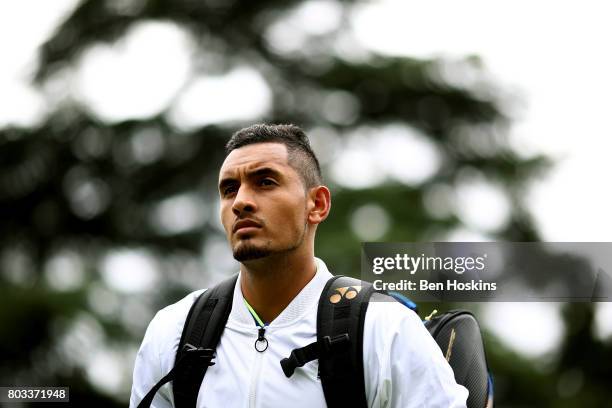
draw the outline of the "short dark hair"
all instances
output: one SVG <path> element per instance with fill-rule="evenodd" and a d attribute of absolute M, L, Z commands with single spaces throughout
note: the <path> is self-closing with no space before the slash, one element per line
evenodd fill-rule
<path fill-rule="evenodd" d="M 318 160 L 311 147 L 308 139 L 303 130 L 297 126 L 292 124 L 254 124 L 254 125 L 244 128 L 234 133 L 224 148 L 227 156 L 234 150 L 250 144 L 265 143 L 280 143 L 286 146 L 288 154 L 288 162 L 296 171 L 300 176 L 306 188 L 314 187 L 322 184 L 322 179 L 320 167 Z"/>

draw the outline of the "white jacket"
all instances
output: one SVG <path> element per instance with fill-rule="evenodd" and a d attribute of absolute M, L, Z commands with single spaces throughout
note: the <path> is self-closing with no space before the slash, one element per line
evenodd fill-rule
<path fill-rule="evenodd" d="M 280 360 L 290 355 L 291 351 L 316 341 L 316 320 L 318 300 L 326 282 L 332 276 L 323 262 L 317 258 L 317 273 L 279 316 L 266 327 L 265 336 L 270 346 L 263 354 L 254 349 L 258 328 L 244 303 L 239 283 L 235 287 L 232 309 L 216 352 L 215 365 L 208 368 L 199 392 L 197 408 L 270 407 L 310 408 L 326 406 L 321 383 L 317 377 L 318 361 L 313 361 L 296 370 L 292 377 L 287 378 L 281 369 Z M 370 302 L 365 319 L 363 350 L 366 394 L 369 407 L 465 407 L 468 391 L 456 383 L 451 369 L 444 358 L 441 351 L 416 314 L 397 302 Z M 195 299 L 203 291 L 196 291 L 178 302 L 159 311 L 150 323 L 136 358 L 130 406 L 135 408 L 153 385 L 172 369 L 186 316 Z M 157 408 L 174 408 L 171 382 L 160 388 L 151 406 Z"/>

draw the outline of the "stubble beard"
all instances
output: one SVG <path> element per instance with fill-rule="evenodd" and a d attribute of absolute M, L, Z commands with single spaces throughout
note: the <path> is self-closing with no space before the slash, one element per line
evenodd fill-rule
<path fill-rule="evenodd" d="M 243 241 L 233 248 L 233 256 L 235 260 L 242 263 L 265 258 L 275 255 L 284 255 L 293 251 L 301 246 L 306 236 L 306 228 L 305 226 L 298 239 L 293 244 L 281 249 L 275 249 L 271 248 L 271 242 L 268 242 L 264 245 L 256 245 L 251 243 L 249 239 Z"/>
<path fill-rule="evenodd" d="M 267 257 L 274 252 L 270 248 L 253 245 L 252 243 L 243 241 L 233 249 L 233 256 L 235 260 L 242 263 L 248 261 L 255 260 Z"/>

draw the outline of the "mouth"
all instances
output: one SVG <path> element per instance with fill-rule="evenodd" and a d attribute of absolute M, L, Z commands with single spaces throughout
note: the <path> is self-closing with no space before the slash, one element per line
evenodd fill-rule
<path fill-rule="evenodd" d="M 235 233 L 239 232 L 244 233 L 252 231 L 258 229 L 262 227 L 261 224 L 249 219 L 245 219 L 237 222 L 233 225 L 233 227 L 232 232 Z"/>

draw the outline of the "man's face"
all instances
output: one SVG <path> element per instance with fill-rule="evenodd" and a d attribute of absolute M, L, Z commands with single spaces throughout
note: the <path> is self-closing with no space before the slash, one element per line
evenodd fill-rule
<path fill-rule="evenodd" d="M 307 224 L 306 195 L 303 184 L 297 172 L 288 163 L 288 153 L 285 145 L 277 143 L 257 143 L 234 150 L 227 156 L 220 170 L 219 185 L 221 204 L 221 219 L 235 258 L 241 262 L 262 258 L 272 254 L 285 252 L 297 248 L 303 243 Z"/>

